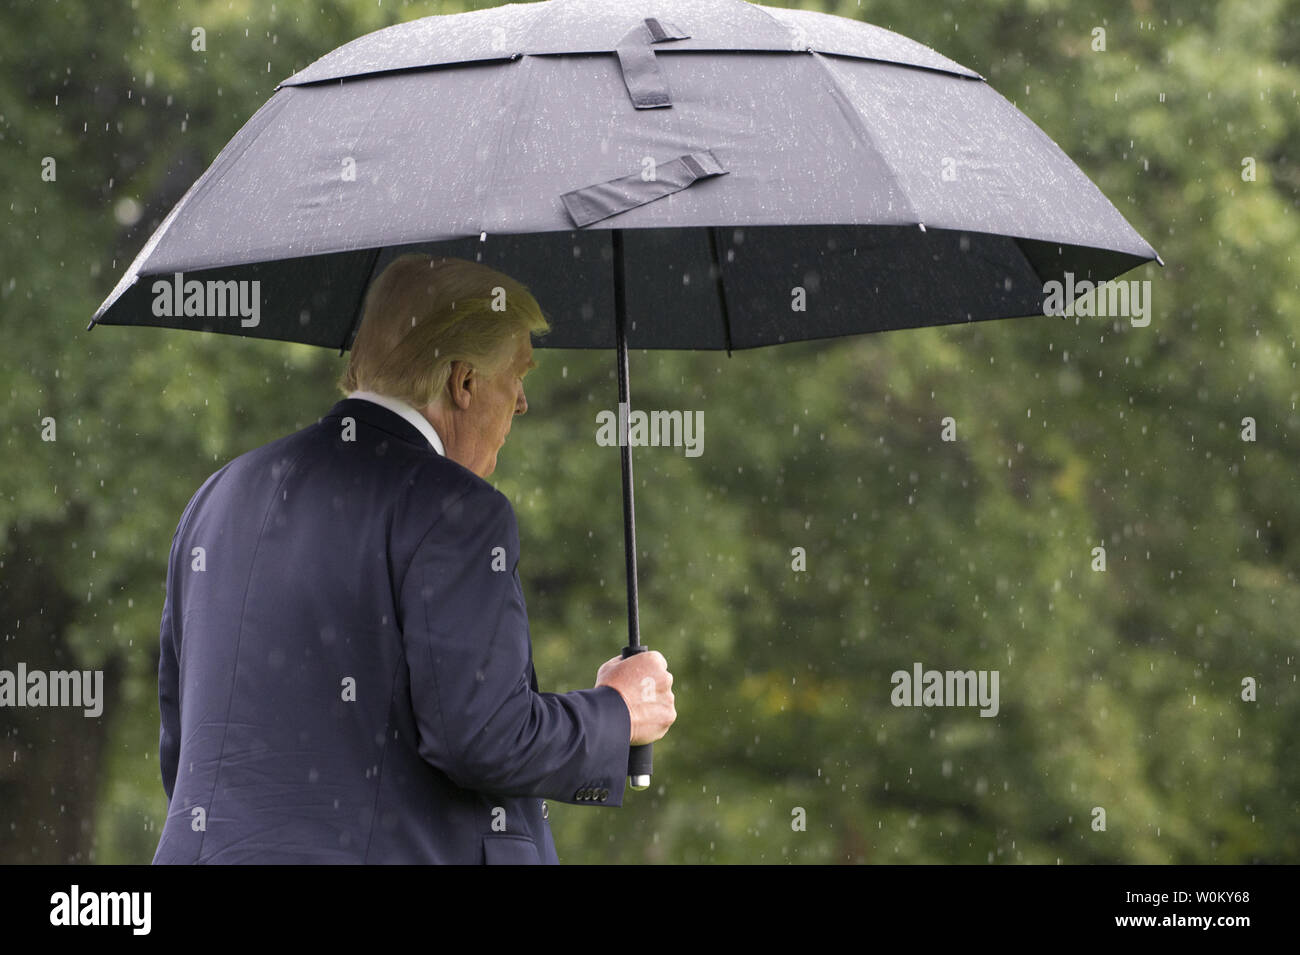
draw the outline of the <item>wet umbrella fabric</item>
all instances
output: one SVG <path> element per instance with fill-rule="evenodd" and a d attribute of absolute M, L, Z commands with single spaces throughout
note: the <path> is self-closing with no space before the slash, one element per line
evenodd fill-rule
<path fill-rule="evenodd" d="M 1040 314 L 1048 280 L 1107 280 L 1157 255 L 1049 137 L 973 72 L 910 40 L 866 24 L 815 12 L 761 7 L 738 0 L 551 0 L 417 20 L 360 37 L 285 80 L 172 211 L 95 316 L 97 323 L 159 325 L 346 347 L 354 333 L 363 291 L 389 260 L 414 247 L 487 262 L 528 285 L 556 322 L 543 347 L 613 347 L 612 231 L 622 230 L 626 247 L 628 343 L 633 348 L 733 349 L 890 329 Z M 232 315 L 164 315 L 151 277 L 260 281 L 258 325 Z M 790 308 L 795 287 L 806 291 L 806 311 Z"/>
<path fill-rule="evenodd" d="M 348 348 L 368 285 L 395 257 L 414 250 L 481 261 L 529 286 L 554 328 L 536 347 L 619 349 L 619 402 L 628 407 L 627 348 L 730 350 L 887 330 L 1043 314 L 1048 282 L 1106 281 L 1159 256 L 1052 140 L 976 73 L 898 34 L 842 17 L 727 0 L 550 0 L 416 20 L 360 37 L 284 80 L 168 215 L 91 321 L 95 324 L 153 325 Z M 631 648 L 639 648 L 630 447 L 622 447 Z"/>

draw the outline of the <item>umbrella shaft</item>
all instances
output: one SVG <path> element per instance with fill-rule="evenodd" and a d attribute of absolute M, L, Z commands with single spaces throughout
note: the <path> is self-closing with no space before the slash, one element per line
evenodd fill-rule
<path fill-rule="evenodd" d="M 640 646 L 639 627 L 633 476 L 629 435 L 630 404 L 626 328 L 626 305 L 623 241 L 622 230 L 612 230 L 613 271 L 616 330 L 620 441 L 628 607 L 629 649 Z"/>

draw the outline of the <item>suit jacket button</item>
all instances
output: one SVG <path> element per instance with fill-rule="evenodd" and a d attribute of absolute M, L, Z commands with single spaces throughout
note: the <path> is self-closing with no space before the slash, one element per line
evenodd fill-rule
<path fill-rule="evenodd" d="M 607 801 L 609 794 L 609 790 L 604 788 L 600 790 L 599 799 L 601 801 Z"/>
<path fill-rule="evenodd" d="M 548 819 L 548 805 L 544 800 L 541 805 L 542 817 L 544 820 Z"/>

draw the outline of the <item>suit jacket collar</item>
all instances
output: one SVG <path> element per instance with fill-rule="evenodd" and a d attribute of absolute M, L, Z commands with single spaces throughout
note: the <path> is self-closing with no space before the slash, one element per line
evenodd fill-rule
<path fill-rule="evenodd" d="M 412 424 L 395 412 L 369 401 L 362 399 L 345 398 L 337 403 L 321 420 L 334 419 L 350 416 L 361 422 L 385 432 L 394 437 L 435 454 L 438 454 L 422 433 Z"/>

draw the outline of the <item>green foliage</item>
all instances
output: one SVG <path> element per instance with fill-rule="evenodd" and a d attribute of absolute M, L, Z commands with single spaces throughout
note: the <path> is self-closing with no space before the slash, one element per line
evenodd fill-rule
<path fill-rule="evenodd" d="M 1125 277 L 1151 280 L 1155 304 L 1149 328 L 1101 318 L 1007 320 L 726 354 L 633 353 L 633 406 L 704 411 L 705 454 L 650 447 L 634 453 L 643 640 L 670 659 L 681 718 L 656 753 L 656 786 L 616 813 L 551 803 L 551 821 L 565 862 L 1295 862 L 1300 857 L 1295 620 L 1300 619 L 1297 376 L 1300 3 L 1231 0 L 1188 12 L 1176 4 L 1103 2 L 1088 9 L 1014 0 L 936 8 L 893 0 L 816 6 L 899 31 L 978 71 L 1058 142 L 1165 258 Z M 331 406 L 340 358 L 325 350 L 157 330 L 83 327 L 158 221 L 283 78 L 346 40 L 391 23 L 462 7 L 353 1 L 316 7 L 142 1 L 109 18 L 87 5 L 24 3 L 0 13 L 0 161 L 9 220 L 0 286 L 0 382 L 8 393 L 0 414 L 0 667 L 31 636 L 88 668 L 114 663 L 121 675 L 101 720 L 84 724 L 103 746 L 96 772 L 55 783 L 60 747 L 0 710 L 10 760 L 0 760 L 0 860 L 147 862 L 166 811 L 157 768 L 156 639 L 170 538 L 185 503 L 205 477 L 235 455 L 309 423 Z M 544 690 L 581 688 L 626 641 L 619 453 L 595 445 L 595 414 L 617 403 L 612 354 L 538 351 L 526 418 L 516 424 L 493 479 L 516 505 L 536 662 Z M 1000 670 L 1000 714 L 891 706 L 891 672 L 927 668 Z M 82 842 L 71 847 L 48 820 L 53 802 L 84 818 Z M 1258 702 L 1241 701 L 1244 677 L 1258 680 Z M 190 49 L 193 27 L 206 29 L 206 53 Z M 1258 422 L 1258 441 L 1240 440 L 1246 416 Z M 57 160 L 57 181 L 40 178 L 45 156 Z M 1094 806 L 1106 809 L 1106 831 L 1091 829 Z M 42 441 L 44 417 L 55 418 L 57 441 Z M 807 570 L 792 570 L 794 547 L 806 550 Z M 950 416 L 958 440 L 940 438 Z"/>

